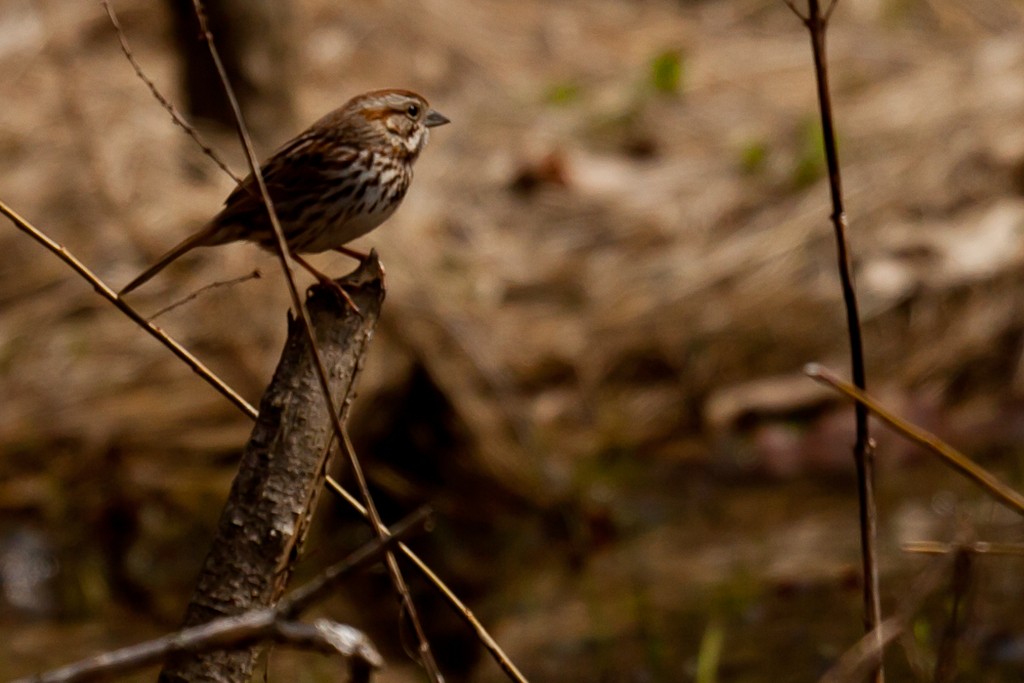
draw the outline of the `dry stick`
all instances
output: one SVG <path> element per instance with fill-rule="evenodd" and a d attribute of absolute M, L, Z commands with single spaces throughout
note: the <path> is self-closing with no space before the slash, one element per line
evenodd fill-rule
<path fill-rule="evenodd" d="M 420 509 L 394 526 L 389 537 L 384 540 L 377 538 L 365 544 L 340 562 L 327 568 L 316 578 L 287 595 L 274 607 L 252 610 L 243 614 L 219 618 L 201 625 L 183 629 L 168 635 L 109 652 L 12 683 L 69 683 L 107 677 L 157 663 L 174 654 L 189 652 L 194 653 L 249 645 L 266 640 L 312 648 L 359 658 L 375 668 L 383 664 L 380 656 L 366 637 L 354 629 L 320 619 L 312 625 L 294 622 L 302 612 L 325 597 L 347 576 L 370 565 L 401 539 L 421 531 L 428 520 L 429 512 Z"/>
<path fill-rule="evenodd" d="M 288 618 L 296 618 L 314 604 L 320 601 L 338 585 L 352 571 L 367 566 L 382 554 L 386 555 L 405 538 L 426 528 L 430 522 L 431 512 L 428 508 L 420 508 L 392 527 L 337 564 L 331 566 L 317 577 L 301 587 L 294 590 L 281 600 L 275 608 L 282 615 Z"/>
<path fill-rule="evenodd" d="M 202 287 L 183 298 L 178 300 L 159 310 L 149 318 L 150 323 L 165 314 L 182 306 L 204 294 L 204 293 L 213 289 L 232 286 L 243 283 L 252 279 L 259 279 L 262 273 L 257 269 L 246 275 L 231 279 L 222 281 L 217 281 Z"/>
<path fill-rule="evenodd" d="M 315 341 L 311 320 L 295 284 L 290 263 L 293 259 L 264 180 L 240 107 L 212 36 L 201 0 L 192 0 L 202 36 L 205 41 L 231 107 L 240 141 L 245 151 L 251 174 L 256 181 L 276 238 L 277 254 L 286 279 L 293 306 L 300 317 L 310 347 L 315 369 L 337 440 L 344 441 L 344 429 L 330 392 L 328 377 Z M 431 680 L 439 683 L 443 678 L 438 668 L 400 568 L 393 553 L 387 553 L 387 564 L 393 582 L 418 637 L 420 660 Z M 386 537 L 380 530 L 382 523 L 372 499 L 364 473 L 358 458 L 353 450 L 345 449 L 349 462 L 355 476 L 374 531 L 381 538 Z"/>
<path fill-rule="evenodd" d="M 861 328 L 847 236 L 847 221 L 844 207 L 826 59 L 826 44 L 827 23 L 838 0 L 832 0 L 825 14 L 821 13 L 818 0 L 808 0 L 808 12 L 806 16 L 799 13 L 791 1 L 787 0 L 789 6 L 804 23 L 810 33 L 832 207 L 831 220 L 833 224 L 837 249 L 837 261 L 846 312 L 853 381 L 858 388 L 866 389 L 866 375 Z M 882 621 L 879 588 L 877 538 L 877 509 L 875 499 L 874 443 L 869 434 L 867 409 L 859 404 L 855 404 L 855 423 L 856 439 L 853 451 L 857 472 L 862 557 L 864 626 L 867 632 L 873 632 Z M 880 660 L 871 677 L 876 683 L 884 681 L 884 666 Z"/>
<path fill-rule="evenodd" d="M 109 680 L 113 676 L 159 663 L 171 656 L 183 654 L 200 654 L 219 650 L 249 647 L 270 641 L 361 660 L 364 668 L 379 668 L 384 661 L 367 637 L 355 628 L 322 618 L 311 624 L 285 620 L 279 617 L 272 608 L 264 608 L 229 617 L 223 617 L 148 641 L 109 652 L 11 683 L 78 683 L 95 680 Z"/>
<path fill-rule="evenodd" d="M 969 552 L 962 550 L 954 554 L 954 566 L 950 589 L 952 599 L 949 609 L 949 617 L 942 634 L 937 651 L 933 683 L 944 683 L 954 680 L 956 676 L 957 645 L 964 630 L 964 621 L 969 617 L 970 609 L 969 591 L 972 581 L 973 555 Z"/>
<path fill-rule="evenodd" d="M 177 342 L 159 328 L 149 324 L 138 312 L 116 296 L 112 290 L 75 259 L 63 246 L 56 243 L 12 212 L 4 211 L 12 221 L 65 261 L 113 304 L 186 363 L 200 377 L 228 399 L 252 420 L 257 417 L 257 410 L 242 398 L 226 383 L 195 358 Z M 479 638 L 492 657 L 513 680 L 522 683 L 526 680 L 468 607 L 410 550 L 403 546 L 403 551 L 423 574 L 446 598 L 452 606 L 476 631 Z M 118 34 L 122 49 L 140 78 L 171 117 L 221 169 L 238 182 L 238 177 L 218 158 L 216 154 L 201 138 L 195 128 L 191 126 L 145 74 L 128 46 L 127 40 L 111 6 L 104 0 L 104 5 Z M 369 513 L 328 474 L 325 481 L 367 519 Z M 382 525 L 377 528 L 388 529 Z"/>
<path fill-rule="evenodd" d="M 150 323 L 137 311 L 129 305 L 63 246 L 50 238 L 32 225 L 0 200 L 0 212 L 4 215 L 18 228 L 56 255 L 89 283 L 99 295 L 106 299 L 139 326 L 169 349 L 194 372 L 205 380 L 237 407 L 252 418 L 256 417 L 258 411 L 228 385 L 220 379 L 184 347 L 171 338 L 158 327 Z"/>
<path fill-rule="evenodd" d="M 931 541 L 915 541 L 904 543 L 901 549 L 905 552 L 929 555 L 944 555 L 962 551 L 980 555 L 997 555 L 1024 556 L 1024 545 L 1018 544 L 978 541 L 966 544 L 959 544 Z"/>
<path fill-rule="evenodd" d="M 939 588 L 946 569 L 950 564 L 946 559 L 932 564 L 911 582 L 909 589 L 897 607 L 896 614 L 880 622 L 874 630 L 866 634 L 844 653 L 832 667 L 819 679 L 819 683 L 849 683 L 862 680 L 868 675 L 880 667 L 885 648 L 907 630 L 913 616 L 928 597 Z"/>
<path fill-rule="evenodd" d="M 804 370 L 805 374 L 817 381 L 833 388 L 875 415 L 903 436 L 941 457 L 946 464 L 977 484 L 994 498 L 1015 512 L 1024 515 L 1024 496 L 1009 486 L 965 455 L 929 432 L 897 416 L 880 404 L 870 395 L 839 378 L 836 374 L 817 364 L 808 364 Z"/>
<path fill-rule="evenodd" d="M 159 327 L 152 325 L 136 310 L 117 296 L 115 292 L 85 266 L 67 249 L 47 236 L 0 201 L 0 212 L 9 218 L 12 223 L 66 263 L 101 295 L 134 322 L 186 363 L 200 378 L 225 397 L 251 419 L 256 419 L 258 412 L 226 383 Z M 478 637 L 499 666 L 517 683 L 526 683 L 526 679 L 518 670 L 489 633 L 472 612 L 428 566 L 404 544 L 399 544 L 400 549 L 476 632 Z M 328 474 L 325 479 L 328 486 L 367 519 L 368 513 L 365 507 Z M 382 524 L 378 529 L 387 530 Z"/>
<path fill-rule="evenodd" d="M 527 680 L 471 611 L 437 575 L 431 570 L 427 564 L 404 543 L 399 543 L 398 548 L 429 581 L 435 586 L 450 605 L 476 633 L 478 637 L 507 676 L 518 683 L 527 683 Z M 334 480 L 328 477 L 327 485 L 339 496 L 345 500 L 365 517 L 367 512 L 357 499 Z M 381 526 L 381 531 L 387 532 L 386 527 Z"/>
<path fill-rule="evenodd" d="M 148 78 L 135 58 L 115 12 L 107 0 L 102 0 L 102 4 L 117 34 L 121 49 L 133 68 L 136 74 L 148 88 L 151 93 L 171 116 L 175 124 L 182 128 L 199 147 L 204 154 L 212 160 L 227 174 L 234 179 L 236 183 L 241 184 L 242 180 L 236 175 L 210 146 L 204 142 L 196 129 L 183 117 L 169 100 L 161 93 L 152 80 Z"/>

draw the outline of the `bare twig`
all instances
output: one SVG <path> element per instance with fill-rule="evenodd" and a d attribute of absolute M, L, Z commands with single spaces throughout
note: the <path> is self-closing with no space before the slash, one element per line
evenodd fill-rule
<path fill-rule="evenodd" d="M 834 373 L 818 364 L 810 364 L 803 369 L 809 377 L 838 391 L 878 417 L 900 434 L 942 458 L 943 462 L 977 484 L 995 499 L 1019 514 L 1024 515 L 1024 496 L 1007 485 L 967 456 L 943 441 L 933 434 L 901 418 L 885 408 L 872 396 L 841 379 Z"/>
<path fill-rule="evenodd" d="M 254 419 L 258 412 L 233 389 L 219 378 L 185 348 L 157 327 L 148 322 L 140 313 L 128 304 L 62 245 L 56 242 L 32 225 L 0 200 L 0 213 L 6 216 L 15 226 L 56 255 L 89 283 L 98 294 L 110 302 L 140 327 L 159 341 L 190 368 L 246 414 Z"/>
<path fill-rule="evenodd" d="M 913 616 L 928 597 L 940 587 L 942 579 L 950 563 L 944 559 L 931 564 L 917 577 L 910 583 L 910 587 L 900 603 L 895 615 L 880 622 L 876 628 L 866 634 L 841 656 L 834 666 L 819 679 L 819 683 L 853 683 L 875 673 L 880 667 L 885 648 L 905 632 Z"/>
<path fill-rule="evenodd" d="M 826 25 L 829 21 L 834 10 L 838 4 L 839 0 L 830 0 L 829 5 L 824 14 L 823 20 Z"/>
<path fill-rule="evenodd" d="M 802 23 L 807 23 L 807 17 L 801 13 L 792 0 L 782 0 L 786 4 L 796 17 L 800 19 Z"/>
<path fill-rule="evenodd" d="M 365 635 L 353 628 L 322 619 L 310 624 L 295 622 L 301 613 L 328 595 L 344 578 L 376 561 L 402 539 L 422 531 L 429 517 L 429 511 L 420 510 L 393 526 L 388 537 L 373 539 L 338 563 L 323 571 L 320 576 L 289 594 L 274 607 L 250 611 L 240 615 L 221 618 L 158 638 L 106 653 L 13 683 L 71 683 L 91 680 L 123 673 L 157 663 L 171 655 L 242 647 L 269 640 L 302 648 L 340 655 L 355 660 L 355 664 L 377 668 L 383 663 L 382 658 Z"/>
<path fill-rule="evenodd" d="M 275 609 L 286 618 L 295 618 L 336 588 L 341 581 L 354 571 L 367 566 L 381 555 L 385 555 L 398 545 L 403 545 L 402 540 L 427 528 L 432 514 L 428 508 L 421 508 L 378 536 L 340 562 L 321 572 L 320 576 L 301 587 L 293 591 L 279 602 Z"/>
<path fill-rule="evenodd" d="M 177 109 L 159 90 L 153 82 L 145 73 L 135 58 L 115 12 L 108 0 L 102 0 L 101 3 L 107 13 L 111 23 L 117 34 L 122 51 L 130 63 L 139 79 L 147 86 L 153 96 L 170 115 L 175 124 L 182 128 L 199 147 L 203 153 L 213 161 L 227 174 L 234 179 L 236 183 L 241 183 L 241 178 L 234 173 L 221 158 L 202 138 L 198 131 L 180 113 Z"/>
<path fill-rule="evenodd" d="M 937 651 L 934 679 L 934 683 L 946 683 L 955 679 L 956 671 L 957 646 L 964 629 L 964 622 L 969 615 L 970 609 L 969 591 L 972 581 L 973 554 L 962 549 L 955 553 L 950 590 L 952 596 L 949 618 L 944 628 Z"/>
<path fill-rule="evenodd" d="M 300 317 L 310 346 L 321 391 L 331 417 L 336 439 L 346 442 L 340 416 L 331 396 L 328 377 L 317 347 L 309 314 L 295 284 L 290 262 L 293 260 L 264 179 L 241 110 L 210 30 L 201 0 L 192 0 L 199 24 L 201 34 L 206 43 L 233 113 L 240 142 L 244 148 L 250 171 L 257 184 L 276 238 L 277 255 L 286 280 L 294 309 Z M 387 563 L 392 580 L 418 637 L 420 661 L 433 682 L 439 683 L 443 678 L 436 663 L 407 586 L 393 554 L 387 553 Z M 371 496 L 361 464 L 353 449 L 346 447 L 349 464 L 356 479 L 374 531 L 383 539 L 385 535 L 380 529 L 382 523 Z"/>
<path fill-rule="evenodd" d="M 479 639 L 492 657 L 510 679 L 519 683 L 527 683 L 527 680 L 472 612 L 454 593 L 441 578 L 437 576 L 421 558 L 404 543 L 399 543 L 398 548 L 427 579 L 434 585 L 449 604 L 476 633 Z M 366 518 L 368 512 L 363 505 L 334 479 L 328 477 L 327 484 L 329 488 Z M 387 528 L 382 526 L 380 530 L 387 533 Z"/>
<path fill-rule="evenodd" d="M 248 274 L 228 280 L 222 281 L 218 281 L 202 287 L 185 297 L 159 310 L 149 318 L 150 322 L 167 313 L 195 299 L 210 290 L 222 287 L 240 284 L 252 279 L 259 279 L 262 273 L 257 269 Z"/>
<path fill-rule="evenodd" d="M 995 555 L 1024 556 L 1024 545 L 1018 544 L 977 541 L 964 544 L 929 541 L 915 541 L 902 544 L 902 550 L 905 552 L 929 555 L 944 555 L 959 552 L 967 552 L 979 555 Z"/>
<path fill-rule="evenodd" d="M 112 676 L 159 663 L 171 655 L 244 647 L 268 641 L 333 654 L 357 660 L 373 668 L 379 668 L 383 660 L 368 638 L 357 629 L 322 618 L 310 624 L 281 619 L 273 609 L 266 608 L 234 616 L 221 618 L 149 641 L 109 652 L 31 677 L 17 680 L 12 683 L 76 683 L 95 680 L 105 680 Z"/>
<path fill-rule="evenodd" d="M 803 21 L 810 34 L 832 208 L 831 216 L 837 248 L 837 262 L 846 314 L 853 381 L 863 390 L 866 386 L 866 374 L 861 326 L 847 235 L 847 226 L 837 149 L 826 56 L 826 37 L 828 20 L 837 0 L 832 0 L 826 12 L 822 13 L 818 0 L 808 0 L 807 15 L 802 17 L 791 2 L 786 3 Z M 877 536 L 877 514 L 874 485 L 874 443 L 869 434 L 868 411 L 858 403 L 855 407 L 855 426 L 856 438 L 853 451 L 857 472 L 862 559 L 864 628 L 868 632 L 875 632 L 881 621 L 881 606 L 879 592 Z M 871 678 L 878 683 L 884 680 L 883 667 L 880 661 Z"/>
<path fill-rule="evenodd" d="M 840 658 L 836 665 L 820 679 L 818 683 L 851 683 L 862 680 L 880 665 L 885 648 L 897 639 L 906 630 L 909 616 L 899 615 L 884 620 L 872 631 L 866 634 Z"/>
<path fill-rule="evenodd" d="M 27 222 L 0 201 L 0 212 L 7 216 L 14 224 L 66 263 L 104 298 L 178 357 L 198 376 L 226 398 L 251 420 L 257 417 L 257 410 L 224 381 L 163 330 L 151 324 L 136 310 L 125 301 L 117 297 L 116 293 L 77 259 L 70 251 Z M 458 614 L 473 628 L 483 645 L 510 679 L 522 683 L 527 680 L 472 612 L 428 565 L 406 546 L 400 545 L 402 551 L 435 587 Z M 122 44 L 122 49 L 140 78 L 173 119 L 220 168 L 237 182 L 239 178 L 220 161 L 216 154 L 203 140 L 144 72 L 128 46 L 127 40 L 111 7 L 104 2 Z M 326 481 L 331 490 L 366 517 L 368 511 L 333 478 L 328 475 Z M 387 527 L 382 524 L 377 527 L 386 531 Z"/>
<path fill-rule="evenodd" d="M 118 298 L 115 292 L 85 266 L 67 249 L 47 236 L 0 201 L 0 212 L 9 218 L 13 224 L 67 264 L 99 294 L 188 365 L 198 376 L 226 398 L 250 419 L 255 419 L 258 414 L 256 409 L 247 402 L 225 382 L 169 335 L 160 328 L 148 323 L 142 315 L 122 299 Z M 452 607 L 472 627 L 487 650 L 510 679 L 519 683 L 526 683 L 526 679 L 519 671 L 482 624 L 478 621 L 473 613 L 435 573 L 407 546 L 400 544 L 400 549 L 435 587 Z M 364 516 L 368 514 L 366 508 L 328 474 L 325 481 L 333 492 Z M 379 529 L 388 530 L 382 524 Z"/>

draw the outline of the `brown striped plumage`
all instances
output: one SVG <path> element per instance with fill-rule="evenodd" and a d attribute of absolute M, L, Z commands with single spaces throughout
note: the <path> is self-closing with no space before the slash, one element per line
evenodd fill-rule
<path fill-rule="evenodd" d="M 376 228 L 394 213 L 404 197 L 412 178 L 413 164 L 429 139 L 429 128 L 449 123 L 447 118 L 429 107 L 425 99 L 409 90 L 377 90 L 356 97 L 314 123 L 310 128 L 283 146 L 260 169 L 288 244 L 294 253 L 315 253 L 338 248 Z M 206 226 L 173 248 L 119 292 L 124 294 L 138 287 L 179 257 L 197 247 L 218 245 L 241 240 L 252 241 L 267 249 L 276 249 L 276 240 L 255 179 L 250 175 L 227 197 L 224 207 Z"/>

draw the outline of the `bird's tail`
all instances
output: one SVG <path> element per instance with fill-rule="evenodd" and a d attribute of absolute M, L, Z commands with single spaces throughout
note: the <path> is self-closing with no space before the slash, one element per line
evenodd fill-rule
<path fill-rule="evenodd" d="M 197 247 L 209 244 L 213 227 L 211 224 L 185 239 L 162 256 L 156 263 L 147 269 L 119 291 L 118 295 L 122 296 L 134 290 L 149 280 L 178 258 L 188 252 Z"/>

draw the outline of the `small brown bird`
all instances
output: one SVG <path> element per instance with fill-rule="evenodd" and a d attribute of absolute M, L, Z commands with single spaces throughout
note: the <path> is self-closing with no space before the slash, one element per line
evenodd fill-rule
<path fill-rule="evenodd" d="M 413 177 L 413 165 L 428 140 L 430 128 L 449 123 L 449 118 L 430 108 L 424 97 L 408 90 L 390 89 L 369 92 L 355 97 L 282 147 L 260 168 L 289 248 L 295 253 L 317 253 L 333 249 L 360 259 L 363 255 L 343 246 L 376 228 L 393 214 L 405 196 Z M 121 296 L 137 288 L 182 255 L 197 247 L 219 245 L 242 240 L 254 242 L 269 250 L 276 250 L 276 239 L 255 179 L 250 173 L 226 199 L 224 208 L 201 230 L 182 241 L 121 290 Z M 296 260 L 323 282 L 331 281 L 296 255 Z"/>

